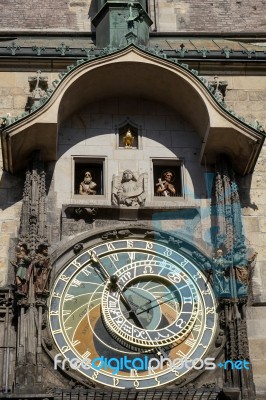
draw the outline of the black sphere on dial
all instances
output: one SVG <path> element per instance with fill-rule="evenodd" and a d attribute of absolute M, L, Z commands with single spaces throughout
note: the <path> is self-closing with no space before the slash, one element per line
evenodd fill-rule
<path fill-rule="evenodd" d="M 116 285 L 118 281 L 118 277 L 115 275 L 111 275 L 110 278 L 110 282 L 112 285 Z"/>

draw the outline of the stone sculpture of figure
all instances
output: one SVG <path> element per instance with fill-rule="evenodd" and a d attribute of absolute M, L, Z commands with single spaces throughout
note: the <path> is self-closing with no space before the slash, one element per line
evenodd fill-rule
<path fill-rule="evenodd" d="M 119 205 L 125 207 L 136 206 L 140 206 L 144 205 L 146 197 L 145 186 L 145 174 L 141 174 L 137 180 L 136 178 L 131 170 L 125 170 L 122 175 L 120 183 L 117 177 L 113 177 L 113 182 L 112 203 L 115 205 Z"/>
<path fill-rule="evenodd" d="M 247 257 L 247 250 L 245 245 L 243 244 L 237 244 L 237 245 L 234 252 L 233 261 L 234 269 L 235 273 L 236 287 L 238 295 L 247 295 L 248 291 L 248 287 L 250 279 L 251 269 L 250 267 L 252 262 L 253 262 L 256 257 L 257 253 L 253 254 L 254 255 L 250 258 Z"/>
<path fill-rule="evenodd" d="M 36 295 L 37 294 L 47 293 L 49 290 L 49 283 L 50 275 L 52 267 L 50 260 L 48 256 L 48 244 L 40 244 L 37 249 L 36 254 L 32 262 L 31 269 L 33 273 L 33 281 Z"/>
<path fill-rule="evenodd" d="M 230 267 L 229 262 L 225 259 L 223 255 L 223 252 L 220 248 L 216 253 L 216 257 L 213 258 L 213 273 L 214 287 L 217 294 L 221 297 L 229 297 L 230 295 L 230 289 L 229 285 L 230 281 Z"/>
<path fill-rule="evenodd" d="M 92 176 L 90 171 L 86 171 L 84 175 L 84 180 L 80 183 L 79 190 L 79 194 L 84 195 L 94 195 L 97 193 L 96 189 L 97 185 L 96 183 L 92 181 Z"/>
<path fill-rule="evenodd" d="M 20 242 L 16 248 L 16 261 L 11 263 L 16 268 L 15 275 L 15 282 L 17 293 L 22 295 L 26 295 L 28 292 L 28 283 L 27 279 L 28 273 L 28 269 L 31 263 L 31 259 L 28 255 L 27 245 Z"/>
<path fill-rule="evenodd" d="M 174 173 L 172 171 L 168 170 L 162 174 L 163 180 L 160 178 L 158 179 L 158 183 L 156 183 L 156 194 L 160 196 L 166 196 L 166 197 L 170 196 L 174 196 L 176 195 L 176 191 L 175 187 L 172 183 L 174 177 Z"/>
<path fill-rule="evenodd" d="M 129 128 L 125 135 L 124 137 L 123 135 L 123 141 L 125 148 L 132 148 L 132 146 L 134 141 L 134 137 L 131 132 Z"/>

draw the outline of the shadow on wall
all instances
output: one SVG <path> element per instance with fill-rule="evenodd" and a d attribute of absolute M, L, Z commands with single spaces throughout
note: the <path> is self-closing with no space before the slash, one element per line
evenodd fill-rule
<path fill-rule="evenodd" d="M 14 175 L 4 171 L 3 170 L 0 179 L 0 210 L 4 211 L 5 210 L 23 199 L 24 183 L 25 183 L 26 173 L 27 169 L 24 169 Z M 38 168 L 38 172 L 42 172 L 44 170 L 46 174 L 46 193 L 49 192 L 52 180 L 55 163 L 51 161 L 49 164 L 45 164 Z M 29 164 L 28 169 L 31 170 L 32 168 L 32 160 Z"/>
<path fill-rule="evenodd" d="M 0 210 L 4 211 L 6 209 L 10 207 L 16 203 L 22 200 L 24 180 L 25 180 L 25 171 L 21 171 L 15 175 L 11 175 L 9 172 L 2 171 L 0 182 Z"/>
<path fill-rule="evenodd" d="M 88 16 L 90 20 L 90 21 L 94 18 L 97 13 L 98 9 L 98 0 L 91 0 L 90 6 L 89 9 Z M 91 31 L 94 32 L 95 32 L 95 28 L 93 24 L 91 22 Z"/>
<path fill-rule="evenodd" d="M 253 211 L 258 210 L 258 206 L 253 202 L 251 202 L 250 192 L 252 183 L 252 179 L 254 178 L 254 174 L 249 174 L 243 177 L 239 176 L 235 176 L 239 187 L 239 195 L 242 209 L 243 208 L 249 208 L 253 210 Z"/>

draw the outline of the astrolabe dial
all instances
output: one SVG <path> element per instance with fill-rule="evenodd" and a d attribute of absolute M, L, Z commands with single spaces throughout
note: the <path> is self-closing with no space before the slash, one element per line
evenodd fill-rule
<path fill-rule="evenodd" d="M 117 284 L 107 283 L 103 291 L 102 302 L 103 319 L 110 332 L 130 343 L 137 346 L 154 348 L 155 342 L 159 347 L 182 342 L 192 329 L 198 314 L 198 294 L 194 282 L 180 269 L 157 255 L 149 266 L 146 260 L 135 261 L 122 267 L 116 272 Z"/>
<path fill-rule="evenodd" d="M 59 352 L 62 365 L 65 360 L 79 360 L 74 371 L 101 385 L 122 389 L 127 388 L 148 389 L 168 384 L 189 373 L 193 366 L 180 362 L 184 359 L 203 359 L 214 337 L 217 319 L 213 292 L 205 276 L 196 264 L 180 253 L 162 243 L 136 238 L 103 242 L 88 249 L 68 264 L 59 274 L 52 289 L 49 308 L 50 329 Z"/>

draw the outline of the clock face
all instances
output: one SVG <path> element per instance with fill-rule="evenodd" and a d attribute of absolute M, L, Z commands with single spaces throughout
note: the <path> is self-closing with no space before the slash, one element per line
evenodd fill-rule
<path fill-rule="evenodd" d="M 127 388 L 146 389 L 168 384 L 182 377 L 198 365 L 206 353 L 213 338 L 216 328 L 216 308 L 213 292 L 204 275 L 197 266 L 183 255 L 161 243 L 137 239 L 124 239 L 111 241 L 95 245 L 78 256 L 66 266 L 57 278 L 51 292 L 49 311 L 50 328 L 59 353 L 58 357 L 63 368 L 64 360 L 70 361 L 70 367 L 97 384 L 122 389 Z"/>

